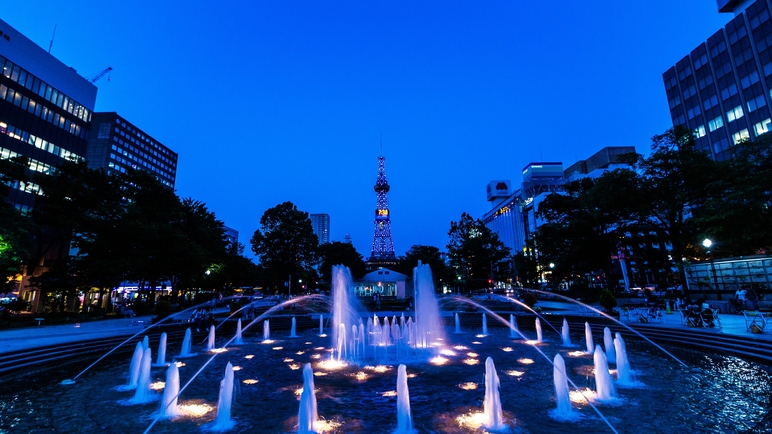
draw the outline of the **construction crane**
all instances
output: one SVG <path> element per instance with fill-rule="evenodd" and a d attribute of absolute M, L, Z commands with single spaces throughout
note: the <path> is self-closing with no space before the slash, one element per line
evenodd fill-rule
<path fill-rule="evenodd" d="M 114 69 L 112 67 L 108 67 L 89 80 L 92 83 L 94 83 Z M 108 82 L 110 79 L 110 77 L 108 77 Z"/>

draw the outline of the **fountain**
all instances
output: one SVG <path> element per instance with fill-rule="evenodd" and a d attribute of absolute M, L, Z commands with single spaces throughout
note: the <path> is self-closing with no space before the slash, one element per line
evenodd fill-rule
<path fill-rule="evenodd" d="M 318 419 L 313 372 L 310 362 L 303 367 L 303 387 L 300 398 L 298 417 L 298 434 L 312 434 L 316 433 L 314 426 Z"/>
<path fill-rule="evenodd" d="M 535 326 L 537 337 L 537 339 L 536 337 L 537 342 L 542 343 L 543 341 L 543 335 L 540 318 L 536 318 L 535 321 Z"/>
<path fill-rule="evenodd" d="M 515 318 L 514 314 L 510 314 L 509 325 L 510 334 L 509 337 L 513 339 L 519 338 L 519 332 Z"/>
<path fill-rule="evenodd" d="M 458 334 L 462 333 L 461 329 L 459 315 L 457 311 L 455 314 L 455 333 Z"/>
<path fill-rule="evenodd" d="M 209 330 L 208 339 L 206 349 L 207 351 L 211 351 L 215 349 L 215 344 L 216 346 L 215 339 L 215 327 L 210 327 Z"/>
<path fill-rule="evenodd" d="M 397 391 L 397 428 L 394 434 L 412 434 L 416 432 L 413 427 L 412 415 L 410 408 L 410 400 L 407 379 L 406 367 L 404 364 L 400 364 L 398 368 Z"/>
<path fill-rule="evenodd" d="M 417 266 L 413 269 L 413 279 L 415 291 L 415 320 L 413 326 L 413 332 L 415 336 L 413 346 L 416 348 L 429 348 L 435 346 L 439 346 L 445 339 L 445 330 L 444 326 L 435 294 L 434 285 L 431 271 L 429 266 L 419 261 Z"/>
<path fill-rule="evenodd" d="M 554 358 L 554 363 L 553 372 L 555 391 L 555 400 L 557 405 L 556 409 L 550 411 L 550 416 L 557 420 L 564 421 L 575 420 L 578 414 L 572 410 L 566 371 L 565 362 L 563 358 L 560 354 L 556 354 Z"/>
<path fill-rule="evenodd" d="M 610 329 L 606 326 L 604 329 L 604 344 L 606 357 L 609 363 L 616 363 L 615 350 Z"/>
<path fill-rule="evenodd" d="M 192 352 L 192 336 L 191 329 L 187 327 L 184 337 L 180 353 L 180 354 L 176 357 L 180 359 L 184 358 L 188 358 L 196 356 L 197 354 Z"/>
<path fill-rule="evenodd" d="M 597 345 L 594 353 L 594 369 L 596 385 L 596 394 L 595 398 L 597 401 L 606 402 L 613 400 L 617 397 L 616 391 L 608 367 L 608 362 L 604 352 L 600 345 Z"/>
<path fill-rule="evenodd" d="M 569 327 L 566 319 L 564 317 L 561 331 L 562 341 L 562 345 L 565 347 L 569 347 L 573 346 L 571 340 Z"/>
<path fill-rule="evenodd" d="M 345 336 L 341 342 L 339 338 L 339 333 L 351 330 L 351 325 L 357 325 L 361 321 L 360 312 L 363 311 L 358 300 L 353 294 L 353 280 L 350 270 L 346 267 L 342 265 L 337 265 L 332 267 L 332 286 L 331 295 L 332 299 L 331 316 L 331 341 L 333 346 L 346 347 Z"/>
<path fill-rule="evenodd" d="M 488 336 L 487 318 L 484 312 L 482 315 L 482 336 Z"/>
<path fill-rule="evenodd" d="M 149 348 L 149 336 L 145 335 L 147 336 L 144 336 L 142 341 L 143 349 L 146 350 Z"/>
<path fill-rule="evenodd" d="M 587 354 L 593 354 L 594 351 L 594 347 L 592 331 L 588 322 L 585 322 L 585 332 L 586 346 L 586 350 Z"/>
<path fill-rule="evenodd" d="M 173 418 L 179 416 L 180 412 L 178 406 L 178 397 L 180 385 L 179 382 L 179 369 L 176 363 L 172 363 L 167 370 L 164 390 L 161 401 L 161 406 L 159 412 L 159 416 L 164 419 Z"/>
<path fill-rule="evenodd" d="M 151 402 L 159 398 L 150 388 L 151 378 L 152 351 L 148 348 L 143 351 L 142 360 L 139 377 L 134 397 L 128 400 L 120 402 L 125 405 L 143 404 Z"/>
<path fill-rule="evenodd" d="M 506 429 L 506 426 L 503 421 L 503 413 L 500 398 L 500 382 L 492 357 L 487 357 L 485 364 L 486 369 L 485 376 L 485 389 L 483 426 L 488 429 L 493 431 Z"/>
<path fill-rule="evenodd" d="M 319 314 L 319 335 L 323 335 L 324 333 L 324 318 L 322 314 Z"/>
<path fill-rule="evenodd" d="M 263 342 L 270 341 L 270 325 L 269 320 L 266 319 L 263 323 Z"/>
<path fill-rule="evenodd" d="M 620 333 L 616 333 L 616 336 L 614 340 L 614 345 L 616 353 L 617 380 L 617 384 L 621 386 L 632 386 L 638 384 L 633 376 L 628 359 L 625 343 Z"/>
<path fill-rule="evenodd" d="M 226 366 L 224 376 L 220 384 L 216 416 L 214 421 L 210 424 L 205 425 L 201 428 L 208 431 L 226 431 L 232 428 L 235 424 L 231 417 L 231 408 L 233 396 L 234 377 L 233 366 L 229 361 Z"/>
<path fill-rule="evenodd" d="M 116 389 L 121 391 L 136 390 L 139 379 L 141 366 L 143 358 L 144 348 L 142 342 L 138 342 L 135 348 L 130 364 L 127 384 L 117 387 Z"/>
<path fill-rule="evenodd" d="M 158 354 L 156 363 L 151 366 L 155 367 L 164 367 L 168 365 L 166 362 L 166 357 L 167 335 L 165 331 L 161 335 L 159 343 Z"/>
<path fill-rule="evenodd" d="M 298 337 L 296 333 L 296 318 L 294 315 L 291 319 L 291 327 L 290 338 L 296 338 Z"/>
<path fill-rule="evenodd" d="M 241 319 L 240 317 L 237 321 L 236 333 L 232 342 L 231 345 L 236 345 L 238 346 L 245 345 L 245 342 L 243 341 L 242 332 L 242 324 Z"/>

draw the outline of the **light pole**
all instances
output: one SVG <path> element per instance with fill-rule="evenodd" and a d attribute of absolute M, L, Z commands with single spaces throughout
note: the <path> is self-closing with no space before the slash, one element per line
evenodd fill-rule
<path fill-rule="evenodd" d="M 709 250 L 707 252 L 709 255 L 714 282 L 714 285 L 717 297 L 718 300 L 722 300 L 721 294 L 718 287 L 718 283 L 713 257 L 713 252 L 710 248 L 712 245 L 712 241 L 707 237 L 702 243 L 704 247 Z"/>

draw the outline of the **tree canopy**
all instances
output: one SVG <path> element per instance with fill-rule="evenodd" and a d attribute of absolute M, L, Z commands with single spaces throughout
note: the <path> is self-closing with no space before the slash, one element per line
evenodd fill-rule
<path fill-rule="evenodd" d="M 462 213 L 460 220 L 452 222 L 448 233 L 449 241 L 447 245 L 449 264 L 455 274 L 472 287 L 485 287 L 488 279 L 491 275 L 494 266 L 509 257 L 510 251 L 501 241 L 496 233 L 491 231 L 480 219 L 475 219 L 466 213 Z"/>

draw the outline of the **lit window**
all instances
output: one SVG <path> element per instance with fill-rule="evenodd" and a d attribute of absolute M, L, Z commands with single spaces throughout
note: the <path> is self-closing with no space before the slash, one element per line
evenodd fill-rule
<path fill-rule="evenodd" d="M 723 118 L 720 116 L 708 122 L 710 132 L 712 132 L 721 127 L 723 127 L 724 123 L 723 122 Z"/>
<path fill-rule="evenodd" d="M 729 122 L 731 122 L 741 118 L 745 115 L 743 111 L 742 106 L 738 106 L 728 112 L 727 111 L 727 115 Z"/>
<path fill-rule="evenodd" d="M 772 119 L 768 118 L 756 124 L 755 123 L 754 128 L 756 136 L 759 136 L 769 131 L 770 123 L 772 123 Z"/>
<path fill-rule="evenodd" d="M 704 137 L 706 135 L 706 131 L 704 125 L 702 125 L 700 126 L 694 130 L 694 135 L 695 133 L 696 138 Z"/>
<path fill-rule="evenodd" d="M 751 99 L 747 102 L 748 108 L 749 113 L 755 111 L 757 108 L 762 107 L 766 105 L 766 102 L 763 94 L 761 95 L 760 95 L 755 98 Z"/>
<path fill-rule="evenodd" d="M 745 140 L 749 139 L 749 133 L 747 129 L 744 129 L 732 135 L 733 140 L 733 144 L 737 144 Z"/>

